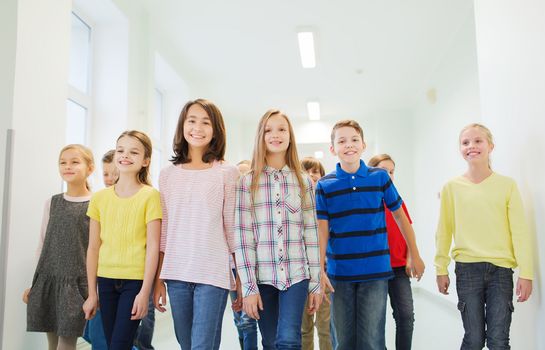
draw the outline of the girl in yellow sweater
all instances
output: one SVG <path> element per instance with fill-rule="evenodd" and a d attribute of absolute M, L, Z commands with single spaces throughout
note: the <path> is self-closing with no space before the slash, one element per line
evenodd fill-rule
<path fill-rule="evenodd" d="M 482 349 L 486 343 L 489 349 L 509 348 L 509 330 L 513 310 L 513 268 L 518 266 L 520 271 L 516 286 L 517 302 L 525 302 L 532 292 L 533 263 L 531 242 L 517 185 L 513 179 L 495 173 L 490 166 L 490 154 L 494 147 L 492 135 L 488 128 L 479 124 L 471 124 L 462 129 L 459 140 L 461 154 L 468 164 L 468 169 L 466 173 L 449 181 L 444 187 L 441 193 L 441 206 L 439 222 L 436 235 L 436 250 L 435 264 L 437 275 L 437 285 L 440 293 L 447 294 L 450 282 L 447 268 L 450 261 L 449 252 L 454 239 L 451 256 L 455 261 L 456 286 L 458 297 L 458 308 L 461 314 L 465 331 L 461 349 Z"/>

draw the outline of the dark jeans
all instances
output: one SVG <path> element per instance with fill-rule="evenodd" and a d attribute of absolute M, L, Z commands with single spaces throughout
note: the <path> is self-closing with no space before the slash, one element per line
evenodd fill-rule
<path fill-rule="evenodd" d="M 309 280 L 304 280 L 291 286 L 286 290 L 281 291 L 272 286 L 263 284 L 258 285 L 260 294 L 263 304 L 263 311 L 259 311 L 260 318 L 258 321 L 259 327 L 262 337 L 263 350 L 301 349 L 302 337 L 301 331 L 302 319 L 305 304 L 308 293 Z"/>
<path fill-rule="evenodd" d="M 380 280 L 365 282 L 342 282 L 331 280 L 333 287 L 335 291 L 332 295 L 332 314 L 336 332 L 338 350 L 352 350 L 356 349 L 375 350 L 385 350 L 385 329 L 386 307 L 388 284 L 388 280 Z"/>
<path fill-rule="evenodd" d="M 414 325 L 414 313 L 412 293 L 410 280 L 405 271 L 405 266 L 393 268 L 395 277 L 388 281 L 388 292 L 390 299 L 390 303 L 393 311 L 393 315 L 396 325 L 396 350 L 411 350 Z"/>
<path fill-rule="evenodd" d="M 134 343 L 134 346 L 139 350 L 154 350 L 152 343 L 155 321 L 155 308 L 153 300 L 153 291 L 150 296 L 148 308 L 148 314 L 142 319 L 137 331 Z"/>
<path fill-rule="evenodd" d="M 455 272 L 456 276 L 456 286 L 459 300 L 458 305 L 462 318 L 465 332 L 461 348 L 465 350 L 482 349 L 486 343 L 489 350 L 510 349 L 509 340 L 509 334 L 513 308 L 513 271 L 509 268 L 498 267 L 490 263 L 464 263 L 456 262 Z"/>
<path fill-rule="evenodd" d="M 134 339 L 140 320 L 131 320 L 131 313 L 136 295 L 140 292 L 143 280 L 136 280 L 114 279 L 98 277 L 98 284 L 99 298 L 106 341 L 109 345 L 108 350 L 129 350 L 132 348 Z"/>

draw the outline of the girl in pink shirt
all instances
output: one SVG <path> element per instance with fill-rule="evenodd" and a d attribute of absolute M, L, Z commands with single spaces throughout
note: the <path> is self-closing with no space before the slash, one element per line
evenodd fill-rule
<path fill-rule="evenodd" d="M 174 154 L 171 160 L 173 164 L 161 171 L 159 182 L 163 212 L 159 266 L 155 284 L 154 301 L 157 309 L 164 313 L 166 302 L 166 285 L 171 304 L 176 337 L 182 349 L 219 349 L 222 321 L 229 290 L 235 287 L 228 257 L 234 253 L 233 233 L 235 202 L 235 188 L 239 173 L 237 167 L 223 163 L 226 144 L 225 128 L 221 112 L 212 102 L 202 99 L 187 102 L 180 115 L 173 144 Z M 235 301 L 235 309 L 240 309 L 241 302 Z"/>

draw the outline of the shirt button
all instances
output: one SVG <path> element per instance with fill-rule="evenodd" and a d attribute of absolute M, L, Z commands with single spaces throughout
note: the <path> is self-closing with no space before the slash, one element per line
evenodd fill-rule
<path fill-rule="evenodd" d="M 352 176 L 352 179 L 355 179 L 355 176 Z"/>
<path fill-rule="evenodd" d="M 356 187 L 353 187 L 354 192 L 356 189 Z"/>
<path fill-rule="evenodd" d="M 276 193 L 276 196 L 279 197 L 279 193 Z"/>
<path fill-rule="evenodd" d="M 277 211 L 278 214 L 281 214 L 281 211 Z"/>

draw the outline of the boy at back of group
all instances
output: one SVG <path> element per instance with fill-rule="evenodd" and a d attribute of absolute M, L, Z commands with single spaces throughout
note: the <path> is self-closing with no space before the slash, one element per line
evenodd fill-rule
<path fill-rule="evenodd" d="M 360 158 L 365 148 L 362 128 L 355 120 L 344 120 L 336 123 L 332 130 L 330 151 L 339 159 L 336 170 L 322 178 L 317 184 L 316 199 L 320 244 L 322 275 L 322 286 L 335 292 L 332 297 L 333 309 L 332 314 L 337 336 L 338 350 L 358 349 L 371 350 L 385 350 L 385 322 L 388 282 L 393 276 L 390 261 L 385 221 L 384 204 L 390 209 L 407 243 L 411 264 L 411 276 L 420 279 L 424 271 L 424 264 L 419 255 L 413 230 L 405 214 L 401 208 L 402 200 L 385 170 L 374 168 L 368 168 Z M 324 262 L 327 253 L 327 272 L 324 271 Z"/>

